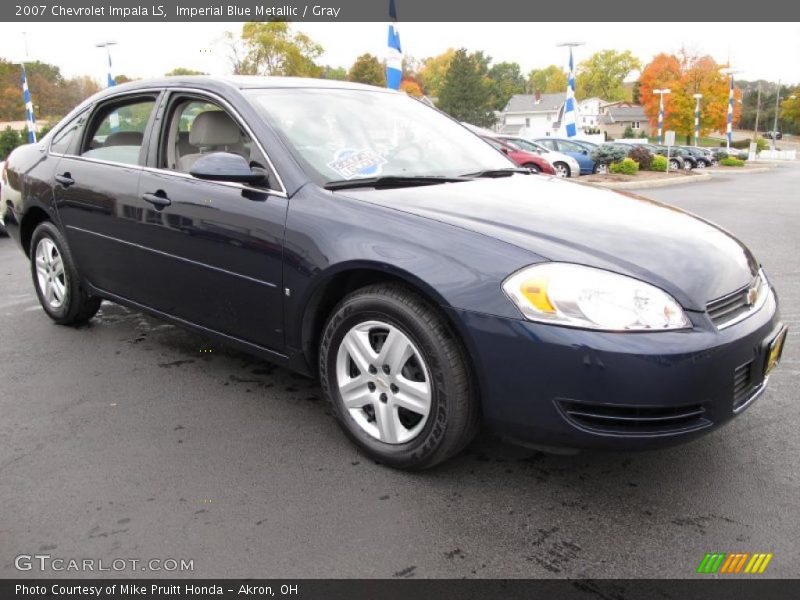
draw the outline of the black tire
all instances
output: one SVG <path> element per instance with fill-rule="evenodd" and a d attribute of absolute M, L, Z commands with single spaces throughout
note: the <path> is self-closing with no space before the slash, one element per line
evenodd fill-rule
<path fill-rule="evenodd" d="M 60 325 L 71 325 L 86 322 L 96 314 L 100 307 L 102 299 L 97 297 L 90 296 L 81 285 L 74 262 L 68 247 L 61 233 L 55 225 L 48 221 L 44 221 L 37 226 L 32 235 L 29 255 L 33 282 L 40 304 L 51 319 Z M 63 263 L 63 275 L 66 291 L 62 306 L 55 308 L 46 301 L 44 293 L 40 286 L 36 264 L 36 250 L 40 242 L 45 238 L 49 239 L 55 246 Z"/>
<path fill-rule="evenodd" d="M 526 163 L 521 166 L 524 168 L 526 168 L 530 170 L 534 173 L 539 174 L 541 171 L 539 167 L 534 163 Z"/>
<path fill-rule="evenodd" d="M 463 348 L 451 329 L 435 309 L 424 299 L 409 288 L 393 284 L 376 284 L 355 291 L 342 300 L 332 312 L 323 330 L 319 355 L 319 369 L 322 388 L 343 430 L 351 440 L 372 458 L 381 463 L 394 468 L 417 470 L 433 467 L 458 453 L 473 439 L 479 428 L 479 403 Z M 345 406 L 338 386 L 336 364 L 338 351 L 346 334 L 356 325 L 375 320 L 387 323 L 400 330 L 419 350 L 430 374 L 432 392 L 430 410 L 425 424 L 416 436 L 405 443 L 389 444 L 369 435 L 356 421 Z"/>

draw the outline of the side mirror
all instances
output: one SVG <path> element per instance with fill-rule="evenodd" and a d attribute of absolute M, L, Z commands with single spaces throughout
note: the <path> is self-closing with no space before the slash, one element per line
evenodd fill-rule
<path fill-rule="evenodd" d="M 583 151 L 582 149 L 582 153 L 583 155 L 587 155 L 589 154 L 588 150 L 584 149 Z"/>
<path fill-rule="evenodd" d="M 259 169 L 252 169 L 245 158 L 238 154 L 223 152 L 215 152 L 199 157 L 190 169 L 190 174 L 196 178 L 214 181 L 223 181 L 254 184 L 263 182 L 266 178 L 265 173 Z"/>

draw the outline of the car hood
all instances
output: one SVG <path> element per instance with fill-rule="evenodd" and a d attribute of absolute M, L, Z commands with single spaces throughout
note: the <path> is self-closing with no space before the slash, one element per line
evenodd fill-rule
<path fill-rule="evenodd" d="M 758 264 L 748 249 L 734 237 L 719 227 L 677 208 L 639 197 L 544 176 L 517 175 L 510 177 L 439 185 L 381 190 L 369 189 L 341 192 L 350 197 L 446 223 L 521 247 L 537 255 L 530 261 L 550 260 L 589 265 L 635 277 L 668 291 L 688 310 L 704 310 L 707 302 L 747 285 L 757 273 Z"/>

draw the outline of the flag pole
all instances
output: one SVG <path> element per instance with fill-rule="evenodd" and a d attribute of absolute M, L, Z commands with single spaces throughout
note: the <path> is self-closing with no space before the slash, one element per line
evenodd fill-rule
<path fill-rule="evenodd" d="M 23 38 L 23 42 L 25 53 L 25 59 L 20 62 L 21 68 L 21 83 L 23 94 L 23 99 L 25 106 L 27 135 L 28 143 L 34 143 L 37 141 L 35 129 L 35 119 L 32 101 L 28 84 L 25 62 L 29 57 L 28 53 L 27 32 L 22 32 Z"/>
<path fill-rule="evenodd" d="M 397 27 L 397 14 L 394 0 L 389 0 L 389 12 L 390 22 L 388 28 L 388 51 L 386 59 L 386 86 L 390 89 L 399 90 L 402 79 L 402 65 L 403 57 L 398 28 Z"/>
<path fill-rule="evenodd" d="M 569 47 L 569 71 L 565 102 L 563 115 L 564 127 L 568 138 L 576 137 L 577 133 L 576 123 L 577 119 L 576 115 L 577 111 L 575 96 L 575 72 L 573 56 L 573 48 L 584 45 L 584 42 L 566 42 L 555 45 L 558 47 Z"/>

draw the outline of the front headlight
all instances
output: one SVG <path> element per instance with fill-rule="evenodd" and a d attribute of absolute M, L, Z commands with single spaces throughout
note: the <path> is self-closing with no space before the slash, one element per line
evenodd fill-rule
<path fill-rule="evenodd" d="M 691 323 L 681 307 L 670 295 L 651 285 L 633 278 L 595 268 L 572 264 L 551 262 L 535 265 L 522 269 L 505 280 L 502 288 L 526 318 L 530 320 L 583 328 L 611 331 L 675 330 L 690 327 Z"/>

